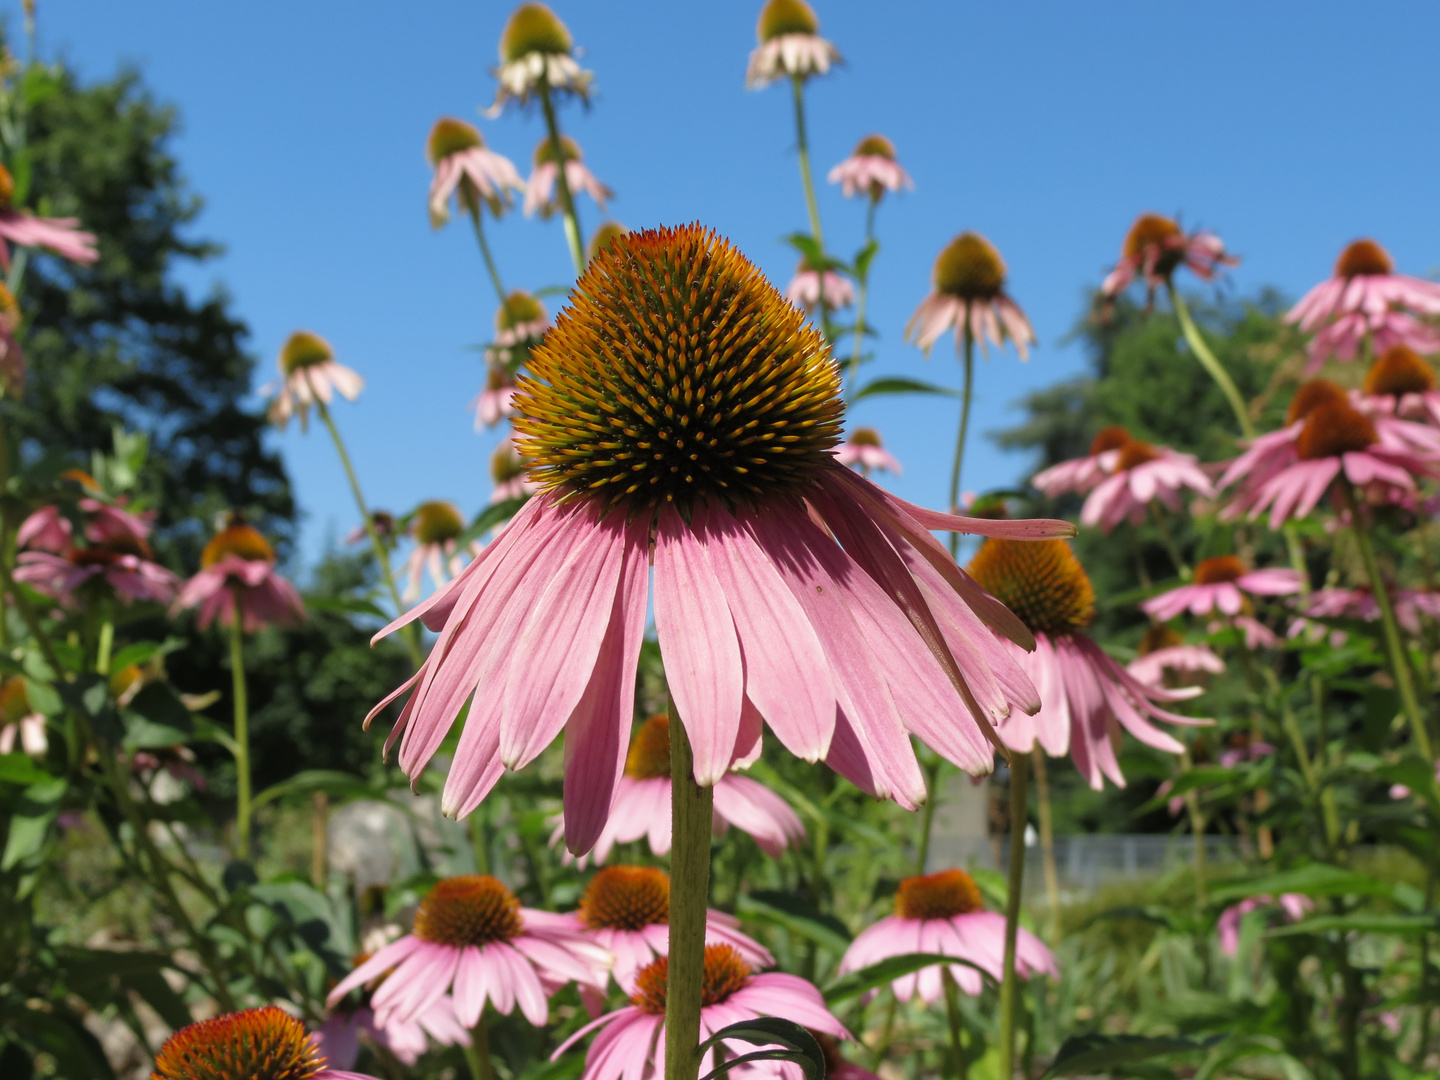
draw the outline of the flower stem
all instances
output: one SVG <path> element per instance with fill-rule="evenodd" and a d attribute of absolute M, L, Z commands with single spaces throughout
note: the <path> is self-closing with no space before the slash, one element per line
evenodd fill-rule
<path fill-rule="evenodd" d="M 1156 502 L 1152 501 L 1148 506 L 1167 553 L 1179 576 L 1182 580 L 1189 581 L 1192 576 L 1191 570 L 1184 560 L 1177 545 L 1161 510 Z"/>
<path fill-rule="evenodd" d="M 864 337 L 866 326 L 866 311 L 868 295 L 868 283 L 869 269 L 868 264 L 863 274 L 859 276 L 853 353 L 849 363 L 846 381 L 849 392 L 855 391 L 862 356 Z M 878 200 L 872 197 L 869 202 L 866 215 L 865 241 L 867 248 L 873 240 L 874 219 Z"/>
<path fill-rule="evenodd" d="M 1004 962 L 999 1004 L 999 1077 L 1008 1080 L 1014 1076 L 1018 982 L 1016 963 L 1017 944 L 1025 862 L 1025 837 L 1027 797 L 1026 784 L 1029 760 L 1026 755 L 1014 754 L 1010 766 L 1010 845 L 1007 890 Z"/>
<path fill-rule="evenodd" d="M 583 238 L 567 176 L 559 128 L 548 82 L 542 79 L 539 84 L 539 93 L 550 142 L 551 149 L 556 165 L 556 186 L 564 220 L 565 232 L 577 275 L 583 272 L 585 265 Z"/>
<path fill-rule="evenodd" d="M 102 676 L 110 673 L 111 661 L 114 639 L 114 622 L 110 612 L 107 608 L 102 611 L 102 619 L 99 631 L 95 671 Z"/>
<path fill-rule="evenodd" d="M 713 788 L 700 786 L 695 780 L 692 748 L 673 697 L 669 703 L 671 755 L 672 813 L 671 884 L 669 922 L 669 951 L 665 1027 L 666 1080 L 697 1080 L 699 1065 L 698 1049 L 704 966 L 704 946 L 710 870 L 711 833 L 713 822 Z"/>
<path fill-rule="evenodd" d="M 502 310 L 506 306 L 507 295 L 490 251 L 484 231 L 482 217 L 482 205 L 477 201 L 471 214 L 479 247 L 490 278 L 495 290 Z"/>
<path fill-rule="evenodd" d="M 954 1076 L 959 1080 L 966 1080 L 968 1068 L 962 1037 L 963 1022 L 959 1004 L 957 985 L 948 967 L 941 967 L 941 977 L 945 995 L 948 1025 L 954 1062 Z"/>
<path fill-rule="evenodd" d="M 329 809 L 329 802 L 327 793 L 317 791 L 312 794 L 312 836 L 311 869 L 312 882 L 317 889 L 324 890 L 328 881 Z"/>
<path fill-rule="evenodd" d="M 1166 283 L 1173 308 L 1180 323 L 1183 335 L 1201 364 L 1211 376 L 1222 391 L 1234 412 L 1244 437 L 1253 440 L 1256 436 L 1256 431 L 1243 398 L 1228 373 L 1209 348 L 1189 314 L 1187 306 L 1172 281 Z"/>
<path fill-rule="evenodd" d="M 964 379 L 960 417 L 952 468 L 949 499 L 946 509 L 946 513 L 954 513 L 959 502 L 961 475 L 972 399 L 974 342 L 969 326 L 969 319 L 967 310 L 963 349 Z M 960 534 L 951 532 L 949 545 L 952 557 L 958 556 Z"/>
<path fill-rule="evenodd" d="M 810 162 L 804 110 L 803 78 L 797 75 L 791 77 L 794 94 L 798 156 L 802 181 L 813 238 L 823 257 L 824 251 L 824 243 Z"/>
<path fill-rule="evenodd" d="M 938 782 L 943 760 L 936 755 L 933 761 L 924 765 L 926 784 L 927 798 L 921 812 L 920 837 L 917 854 L 915 874 L 922 875 L 926 873 L 935 810 L 938 802 Z"/>
<path fill-rule="evenodd" d="M 243 653 L 243 608 L 239 587 L 234 587 L 230 640 L 230 656 L 232 671 L 235 756 L 237 775 L 236 855 L 241 860 L 249 860 L 250 851 L 251 784 L 248 737 L 248 702 Z"/>
<path fill-rule="evenodd" d="M 486 1017 L 483 1014 L 471 1032 L 471 1042 L 464 1053 L 473 1080 L 494 1080 L 494 1073 L 490 1052 Z"/>
<path fill-rule="evenodd" d="M 885 1019 L 880 1036 L 872 1052 L 870 1066 L 872 1072 L 877 1069 L 884 1058 L 891 1041 L 898 1004 L 898 1000 L 892 994 L 888 1006 Z"/>
<path fill-rule="evenodd" d="M 1049 913 L 1048 937 L 1052 944 L 1058 941 L 1060 934 L 1060 897 L 1053 831 L 1053 818 L 1044 748 L 1038 745 L 1033 750 L 1033 764 L 1035 775 L 1037 802 L 1043 865 Z"/>

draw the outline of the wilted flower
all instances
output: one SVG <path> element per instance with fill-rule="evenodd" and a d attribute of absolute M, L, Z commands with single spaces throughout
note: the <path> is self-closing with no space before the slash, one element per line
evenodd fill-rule
<path fill-rule="evenodd" d="M 948 971 L 962 992 L 979 996 L 984 985 L 978 967 L 998 980 L 1002 977 L 1005 948 L 1005 915 L 984 910 L 980 889 L 966 872 L 953 869 L 902 879 L 895 894 L 895 913 L 862 930 L 848 947 L 837 970 L 841 974 L 857 971 L 891 957 L 917 953 L 940 954 L 969 962 L 965 965 L 935 965 L 894 979 L 890 987 L 901 1002 L 908 1002 L 917 992 L 924 1003 L 931 1003 L 943 996 L 942 971 Z M 1033 934 L 1021 926 L 1017 931 L 1015 967 L 1022 979 L 1038 973 L 1054 976 L 1059 974 L 1052 952 Z"/>
<path fill-rule="evenodd" d="M 889 472 L 898 475 L 902 472 L 899 462 L 884 448 L 878 431 L 869 427 L 859 427 L 851 431 L 846 441 L 835 449 L 836 460 L 845 466 L 859 465 L 862 473 L 867 475 L 872 470 Z"/>
<path fill-rule="evenodd" d="M 566 26 L 546 4 L 528 1 L 517 7 L 511 15 L 502 33 L 499 46 L 501 65 L 495 73 L 500 84 L 495 101 L 487 113 L 494 117 L 510 99 L 523 105 L 544 88 L 553 91 L 566 91 L 586 100 L 594 74 L 581 69 L 572 54 L 573 40 Z"/>
<path fill-rule="evenodd" d="M 854 289 L 848 279 L 833 270 L 818 271 L 808 259 L 802 258 L 798 264 L 796 274 L 791 280 L 784 293 L 787 300 L 808 312 L 823 303 L 826 310 L 832 311 L 846 307 L 854 303 Z"/>
<path fill-rule="evenodd" d="M 547 137 L 539 142 L 533 155 L 533 168 L 525 188 L 524 211 L 528 217 L 537 213 L 543 218 L 548 218 L 560 208 L 555 197 L 557 169 L 553 142 Z M 603 211 L 609 198 L 613 198 L 613 192 L 600 182 L 583 163 L 583 154 L 575 140 L 567 136 L 560 136 L 561 156 L 564 162 L 566 183 L 573 196 L 583 192 L 589 195 Z"/>
<path fill-rule="evenodd" d="M 953 327 L 958 344 L 967 335 L 984 350 L 988 341 L 1000 347 L 1006 339 L 1013 342 L 1021 359 L 1028 358 L 1028 345 L 1035 341 L 1033 330 L 1023 312 L 1004 291 L 1006 265 L 994 246 L 978 233 L 967 231 L 954 238 L 938 256 L 932 270 L 933 291 L 918 307 L 906 326 L 905 336 L 927 353 L 945 332 Z"/>
<path fill-rule="evenodd" d="M 1239 615 L 1246 604 L 1245 594 L 1268 596 L 1291 595 L 1301 591 L 1303 583 L 1297 571 L 1286 568 L 1248 570 L 1242 561 L 1234 556 L 1217 556 L 1203 559 L 1195 568 L 1192 582 L 1156 596 L 1140 604 L 1141 609 L 1153 618 L 1166 622 L 1186 611 L 1198 616 L 1210 614 L 1217 609 L 1229 616 Z"/>
<path fill-rule="evenodd" d="M 1083 494 L 1090 492 L 1108 476 L 1114 473 L 1122 448 L 1132 441 L 1128 431 L 1121 425 L 1103 427 L 1093 439 L 1088 453 L 1085 457 L 1063 461 L 1034 475 L 1029 482 L 1043 494 L 1053 497 L 1072 492 Z"/>
<path fill-rule="evenodd" d="M 452 580 L 461 571 L 463 564 L 457 553 L 456 540 L 465 530 L 465 519 L 454 504 L 444 500 L 431 500 L 421 504 L 413 511 L 408 531 L 415 543 L 400 572 L 407 579 L 402 597 L 409 603 L 420 596 L 423 571 L 428 570 L 432 581 L 437 588 Z"/>
<path fill-rule="evenodd" d="M 1145 213 L 1136 218 L 1125 238 L 1120 261 L 1102 283 L 1101 292 L 1109 300 L 1125 290 L 1139 275 L 1143 276 L 1147 290 L 1147 308 L 1152 302 L 1155 289 L 1171 283 L 1175 271 L 1183 265 L 1203 280 L 1211 280 L 1219 267 L 1236 265 L 1239 260 L 1227 254 L 1222 241 L 1215 234 L 1202 230 L 1188 235 L 1175 220 L 1153 213 Z"/>
<path fill-rule="evenodd" d="M 1180 492 L 1188 489 L 1206 497 L 1213 497 L 1215 489 L 1194 456 L 1131 438 L 1119 450 L 1115 458 L 1112 473 L 1092 490 L 1082 507 L 1081 522 L 1087 526 L 1099 525 L 1106 534 L 1125 519 L 1136 525 L 1142 521 L 1151 502 L 1157 500 L 1172 511 L 1180 507 Z"/>
<path fill-rule="evenodd" d="M 897 192 L 903 187 L 914 188 L 913 183 L 907 172 L 897 163 L 894 144 L 887 138 L 878 134 L 871 134 L 860 140 L 851 156 L 832 168 L 828 175 L 829 182 L 842 184 L 842 195 L 847 198 L 862 194 L 878 203 L 886 191 Z"/>
<path fill-rule="evenodd" d="M 1233 957 L 1238 953 L 1240 925 L 1244 916 L 1259 908 L 1278 904 L 1287 922 L 1298 922 L 1314 909 L 1314 902 L 1304 894 L 1289 893 L 1280 895 L 1278 901 L 1268 894 L 1248 898 L 1223 910 L 1217 922 L 1217 934 L 1222 953 Z"/>
<path fill-rule="evenodd" d="M 1424 354 L 1440 351 L 1440 331 L 1420 319 L 1440 314 L 1440 283 L 1394 273 L 1394 264 L 1388 252 L 1374 240 L 1360 239 L 1347 246 L 1337 260 L 1332 277 L 1312 288 L 1285 316 L 1287 322 L 1299 324 L 1301 330 L 1315 335 L 1309 346 L 1309 372 L 1316 370 L 1331 356 L 1344 362 L 1354 358 L 1365 340 L 1379 353 L 1399 344 Z"/>
<path fill-rule="evenodd" d="M 79 220 L 75 218 L 44 218 L 13 208 L 14 184 L 12 174 L 0 164 L 0 268 L 9 271 L 11 263 L 8 242 L 24 247 L 42 247 L 72 261 L 84 264 L 94 263 L 98 257 L 95 234 L 78 230 Z"/>
<path fill-rule="evenodd" d="M 25 677 L 16 675 L 5 679 L 0 687 L 0 755 L 14 752 L 18 738 L 20 749 L 27 755 L 37 758 L 43 757 L 48 749 L 45 717 L 30 706 Z"/>
<path fill-rule="evenodd" d="M 497 218 L 511 203 L 512 191 L 523 191 L 525 186 L 512 161 L 488 149 L 478 129 L 465 121 L 445 116 L 435 123 L 427 140 L 426 148 L 428 160 L 435 171 L 429 193 L 429 214 L 432 225 L 438 227 L 448 220 L 448 203 L 453 193 L 462 211 L 478 216 L 482 201 Z"/>
<path fill-rule="evenodd" d="M 376 1080 L 368 1075 L 329 1069 L 325 1058 L 301 1022 L 273 1005 L 224 1015 L 192 1024 L 175 1033 L 162 1045 L 155 1058 L 152 1080 Z"/>
<path fill-rule="evenodd" d="M 328 406 L 336 393 L 354 402 L 364 385 L 364 379 L 349 368 L 335 361 L 333 349 L 325 339 L 311 332 L 301 330 L 291 334 L 282 348 L 277 361 L 282 377 L 278 383 L 269 384 L 260 391 L 264 395 L 275 395 L 269 410 L 269 420 L 283 430 L 292 415 L 298 415 L 303 430 L 307 426 L 309 409 L 317 400 Z"/>
<path fill-rule="evenodd" d="M 757 38 L 760 46 L 751 53 L 746 78 L 746 88 L 758 89 L 786 75 L 802 79 L 828 73 L 830 66 L 841 62 L 841 57 L 832 44 L 818 35 L 819 23 L 813 8 L 803 0 L 767 0 L 757 23 Z"/>
<path fill-rule="evenodd" d="M 204 630 L 218 615 L 223 626 L 233 624 L 237 603 L 240 608 L 243 630 L 253 633 L 267 625 L 288 625 L 300 621 L 305 615 L 303 603 L 293 585 L 275 570 L 275 551 L 256 529 L 232 515 L 231 522 L 208 542 L 201 554 L 201 570 L 183 586 L 171 610 L 172 615 L 179 610 L 199 605 L 198 626 Z"/>

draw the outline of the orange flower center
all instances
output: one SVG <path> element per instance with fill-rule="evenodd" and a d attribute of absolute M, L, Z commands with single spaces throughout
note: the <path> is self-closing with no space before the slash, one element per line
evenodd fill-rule
<path fill-rule="evenodd" d="M 1116 471 L 1128 471 L 1140 465 L 1157 459 L 1161 456 L 1158 450 L 1152 445 L 1146 442 L 1132 439 L 1122 446 L 1116 464 Z"/>
<path fill-rule="evenodd" d="M 1319 406 L 1309 414 L 1297 440 L 1296 447 L 1301 460 L 1311 460 L 1338 456 L 1345 453 L 1362 450 L 1379 441 L 1373 421 L 1346 403 L 1337 402 Z"/>
<path fill-rule="evenodd" d="M 457 947 L 482 945 L 515 937 L 523 932 L 519 901 L 509 889 L 491 875 L 461 875 L 440 880 L 421 903 L 415 917 L 414 933 L 423 940 Z"/>
<path fill-rule="evenodd" d="M 877 134 L 872 134 L 863 138 L 857 145 L 852 156 L 860 157 L 867 156 L 880 157 L 891 161 L 895 160 L 896 152 L 893 142 L 884 136 Z"/>
<path fill-rule="evenodd" d="M 1122 448 L 1131 441 L 1130 433 L 1123 426 L 1113 425 L 1102 428 L 1092 441 L 1088 454 L 1093 457 L 1105 452 Z"/>
<path fill-rule="evenodd" d="M 1152 260 L 1153 272 L 1168 279 L 1183 258 L 1184 232 L 1175 221 L 1162 215 L 1148 213 L 1140 215 L 1132 225 L 1126 236 L 1122 249 L 1125 258 L 1143 262 Z"/>
<path fill-rule="evenodd" d="M 1424 393 L 1435 389 L 1437 380 L 1433 368 L 1417 353 L 1405 345 L 1397 345 L 1388 349 L 1376 359 L 1367 373 L 1363 386 L 1363 392 L 1370 396 L 1391 395 L 1399 396 L 1410 393 Z"/>
<path fill-rule="evenodd" d="M 1390 275 L 1394 268 L 1393 261 L 1386 250 L 1373 239 L 1361 239 L 1353 242 L 1346 247 L 1337 260 L 1334 269 L 1334 276 L 1346 278 L 1365 275 Z"/>
<path fill-rule="evenodd" d="M 1204 559 L 1194 569 L 1194 582 L 1198 585 L 1204 585 L 1236 581 L 1247 572 L 1245 565 L 1240 559 L 1232 555 L 1226 555 Z"/>
<path fill-rule="evenodd" d="M 272 562 L 276 559 L 273 548 L 257 530 L 248 524 L 238 523 L 229 526 L 218 533 L 208 542 L 201 554 L 201 567 L 210 568 L 227 556 L 233 555 L 248 561 Z"/>
<path fill-rule="evenodd" d="M 671 776 L 669 720 L 664 714 L 652 716 L 641 725 L 628 751 L 625 767 L 625 775 L 635 779 L 650 779 Z"/>
<path fill-rule="evenodd" d="M 412 529 L 416 540 L 422 544 L 440 544 L 456 538 L 464 531 L 465 523 L 460 511 L 451 503 L 439 499 L 419 504 L 414 513 Z"/>
<path fill-rule="evenodd" d="M 848 441 L 853 445 L 881 448 L 882 442 L 879 433 L 875 429 L 867 427 L 860 427 L 855 429 L 850 433 Z"/>
<path fill-rule="evenodd" d="M 162 1046 L 156 1057 L 152 1080 L 309 1080 L 326 1065 L 302 1023 L 276 1007 L 269 1006 L 225 1015 L 193 1024 L 175 1033 Z"/>
<path fill-rule="evenodd" d="M 570 32 L 549 7 L 542 3 L 528 1 L 516 8 L 505 26 L 500 42 L 500 55 L 503 63 L 512 63 L 533 52 L 549 54 L 569 54 L 573 44 Z"/>
<path fill-rule="evenodd" d="M 579 913 L 586 926 L 593 929 L 641 930 L 648 925 L 668 924 L 670 888 L 669 875 L 656 868 L 632 866 L 616 866 L 601 869 L 589 883 L 580 901 Z"/>
<path fill-rule="evenodd" d="M 749 982 L 751 970 L 737 950 L 728 944 L 712 944 L 705 947 L 702 992 L 702 1008 L 723 1002 Z M 640 1011 L 653 1015 L 664 1015 L 666 1008 L 666 997 L 668 977 L 668 956 L 657 958 L 639 972 L 631 1001 Z"/>
<path fill-rule="evenodd" d="M 483 137 L 475 126 L 465 121 L 450 117 L 443 117 L 435 122 L 427 139 L 426 152 L 429 163 L 433 166 L 452 154 L 484 145 Z"/>
<path fill-rule="evenodd" d="M 928 875 L 905 878 L 899 884 L 895 900 L 895 912 L 901 918 L 914 920 L 943 919 L 982 910 L 983 904 L 979 888 L 970 876 L 957 868 Z"/>
<path fill-rule="evenodd" d="M 816 35 L 819 29 L 818 19 L 812 7 L 803 0 L 768 0 L 761 12 L 757 25 L 757 38 L 762 44 L 780 36 L 791 34 Z"/>
<path fill-rule="evenodd" d="M 1089 625 L 1095 614 L 1095 594 L 1089 578 L 1066 542 L 1062 540 L 1024 541 L 990 538 L 983 543 L 968 569 L 978 583 L 1008 607 L 1034 632 L 1061 634 Z"/>
<path fill-rule="evenodd" d="M 333 350 L 327 341 L 318 335 L 304 330 L 291 333 L 281 351 L 280 364 L 286 375 L 292 375 L 304 369 L 334 360 Z"/>
<path fill-rule="evenodd" d="M 932 269 L 932 280 L 937 291 L 966 300 L 989 300 L 1001 294 L 1007 270 L 1006 264 L 996 249 L 986 238 L 972 231 L 967 231 L 954 238 L 938 256 Z"/>
<path fill-rule="evenodd" d="M 1305 418 L 1319 406 L 1337 403 L 1348 404 L 1348 397 L 1344 389 L 1329 379 L 1315 379 L 1301 384 L 1297 389 L 1287 410 L 1286 425 L 1291 425 Z"/>

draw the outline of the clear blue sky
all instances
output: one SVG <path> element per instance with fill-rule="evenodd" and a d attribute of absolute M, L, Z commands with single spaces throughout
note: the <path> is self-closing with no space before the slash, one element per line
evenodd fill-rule
<path fill-rule="evenodd" d="M 1027 391 L 1076 373 L 1084 358 L 1061 343 L 1138 210 L 1156 209 L 1217 230 L 1244 259 L 1230 286 L 1244 292 L 1270 283 L 1295 296 L 1326 273 L 1341 245 L 1360 234 L 1380 238 L 1405 272 L 1424 274 L 1440 266 L 1440 145 L 1435 74 L 1440 8 L 1432 3 L 981 3 L 820 0 L 822 31 L 847 58 L 843 69 L 810 85 L 809 110 L 827 240 L 846 254 L 859 246 L 863 208 L 823 183 L 823 172 L 872 129 L 892 136 L 917 189 L 881 208 L 872 311 L 882 335 L 873 371 L 959 383 L 953 354 L 940 347 L 927 367 L 900 329 L 926 290 L 933 256 L 954 233 L 972 227 L 991 237 L 1009 262 L 1011 292 L 1032 317 L 1042 345 L 1023 366 L 1007 351 L 980 368 L 975 428 L 983 432 L 1018 420 L 1010 405 Z M 493 145 L 527 171 L 542 126 L 537 116 L 482 121 L 507 4 L 334 2 L 196 3 L 192 0 L 40 0 L 40 47 L 93 79 L 135 64 L 158 97 L 179 106 L 183 127 L 174 149 L 206 208 L 196 231 L 226 245 L 227 254 L 187 282 L 200 291 L 223 284 L 250 325 L 264 383 L 283 337 L 300 326 L 322 333 L 369 382 L 360 404 L 337 409 L 373 505 L 404 511 L 425 498 L 448 497 L 472 513 L 487 500 L 490 437 L 476 437 L 466 407 L 482 379 L 479 358 L 466 347 L 489 337 L 495 305 L 465 223 L 434 233 L 426 222 L 424 136 L 442 113 L 478 121 Z M 597 80 L 594 108 L 561 114 L 597 175 L 619 193 L 611 213 L 629 227 L 700 220 L 728 235 L 783 287 L 794 260 L 779 238 L 805 225 L 787 88 L 743 89 L 758 3 L 659 0 L 557 3 Z M 941 506 L 956 415 L 951 399 L 909 398 L 862 403 L 854 420 L 878 426 L 907 471 L 892 487 L 913 500 Z M 356 521 L 342 475 L 323 432 L 278 434 L 305 513 L 305 552 L 312 556 Z M 566 281 L 571 273 L 559 223 L 527 221 L 517 213 L 491 232 L 506 284 L 531 288 Z M 967 461 L 966 488 L 1002 487 L 1024 473 L 1026 463 L 976 440 Z M 600 220 L 592 205 L 581 204 L 587 229 Z"/>

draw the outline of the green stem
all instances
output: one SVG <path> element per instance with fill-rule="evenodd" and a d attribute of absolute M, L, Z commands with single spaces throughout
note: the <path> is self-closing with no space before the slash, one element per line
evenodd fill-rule
<path fill-rule="evenodd" d="M 917 854 L 915 874 L 920 875 L 926 874 L 935 811 L 938 801 L 938 782 L 943 760 L 936 755 L 933 761 L 924 765 L 927 795 L 926 801 L 921 811 L 920 837 Z"/>
<path fill-rule="evenodd" d="M 489 1045 L 487 1021 L 483 1013 L 476 1025 L 471 1031 L 471 1045 L 465 1048 L 465 1055 L 473 1080 L 495 1080 Z"/>
<path fill-rule="evenodd" d="M 890 999 L 881 1033 L 876 1045 L 872 1052 L 870 1067 L 872 1072 L 878 1069 L 890 1045 L 895 1019 L 898 1007 L 898 1000 L 892 995 Z"/>
<path fill-rule="evenodd" d="M 1016 968 L 1017 941 L 1025 864 L 1025 837 L 1027 797 L 1026 786 L 1029 758 L 1021 754 L 1013 754 L 1010 766 L 1010 845 L 1007 890 L 1004 962 L 999 1004 L 999 1077 L 1010 1080 L 1014 1075 L 1018 989 L 1018 974 Z"/>
<path fill-rule="evenodd" d="M 482 204 L 477 200 L 471 214 L 477 239 L 487 271 L 496 292 L 502 312 L 505 308 L 507 300 L 507 295 L 490 251 L 483 227 L 482 214 Z"/>
<path fill-rule="evenodd" d="M 1337 847 L 1339 836 L 1338 812 L 1333 797 L 1325 798 L 1330 793 L 1328 788 L 1322 788 L 1319 773 L 1311 757 L 1297 718 L 1286 697 L 1273 670 L 1265 666 L 1261 670 L 1271 694 L 1276 697 L 1280 709 L 1283 727 L 1290 741 L 1303 777 L 1311 794 L 1320 804 L 1328 849 L 1333 853 Z M 1316 679 L 1315 684 L 1318 706 L 1320 681 Z"/>
<path fill-rule="evenodd" d="M 958 987 L 948 967 L 942 967 L 942 983 L 945 995 L 948 1026 L 954 1062 L 954 1074 L 957 1080 L 966 1080 L 968 1068 L 963 1042 L 963 1023 L 958 996 Z"/>
<path fill-rule="evenodd" d="M 102 613 L 102 619 L 98 637 L 97 654 L 95 670 L 99 675 L 109 675 L 114 639 L 114 622 L 107 607 Z"/>
<path fill-rule="evenodd" d="M 1183 796 L 1191 824 L 1193 841 L 1194 871 L 1196 894 L 1196 907 L 1202 909 L 1207 905 L 1205 836 L 1206 820 L 1200 808 L 1198 793 L 1192 789 Z M 1188 750 L 1184 750 L 1180 756 L 1182 770 L 1189 771 L 1193 766 L 1193 762 Z"/>
<path fill-rule="evenodd" d="M 1049 912 L 1048 937 L 1052 945 L 1058 942 L 1060 934 L 1060 896 L 1053 830 L 1053 816 L 1044 748 L 1036 744 L 1033 753 L 1033 766 L 1035 773 L 1037 804 L 1043 867 Z"/>
<path fill-rule="evenodd" d="M 954 513 L 959 502 L 962 467 L 972 400 L 974 342 L 969 327 L 969 319 L 967 310 L 963 349 L 964 379 L 959 425 L 952 466 L 949 500 L 946 509 L 946 513 Z M 960 534 L 951 532 L 949 544 L 952 557 L 957 557 Z"/>
<path fill-rule="evenodd" d="M 665 1024 L 666 1080 L 696 1080 L 700 1062 L 698 1053 L 710 863 L 711 833 L 713 822 L 713 788 L 700 786 L 694 779 L 693 751 L 673 698 L 669 705 L 670 725 L 672 797 L 672 842 L 670 862 L 671 884 L 669 922 L 669 951 Z"/>
<path fill-rule="evenodd" d="M 564 220 L 565 233 L 575 267 L 577 276 L 584 272 L 585 264 L 583 237 L 565 169 L 565 161 L 558 123 L 548 83 L 543 78 L 539 84 L 539 94 L 549 137 L 551 150 L 556 166 L 556 186 Z"/>
<path fill-rule="evenodd" d="M 864 274 L 859 277 L 853 353 L 846 374 L 846 384 L 849 392 L 855 392 L 862 357 L 864 337 L 866 326 L 866 311 L 868 295 L 868 281 L 869 269 L 867 264 Z M 879 201 L 872 197 L 867 208 L 865 234 L 866 248 L 872 242 L 875 213 Z"/>
<path fill-rule="evenodd" d="M 1194 323 L 1180 294 L 1172 282 L 1167 282 L 1167 288 L 1184 336 L 1199 361 L 1220 388 L 1230 404 L 1245 438 L 1252 440 L 1256 437 L 1256 431 L 1243 398 L 1228 373 L 1211 351 Z"/>
<path fill-rule="evenodd" d="M 794 96 L 798 154 L 803 188 L 813 237 L 823 257 L 824 251 L 824 242 L 810 164 L 803 98 L 803 78 L 797 75 L 791 77 Z"/>
<path fill-rule="evenodd" d="M 1430 982 L 1430 957 L 1431 935 L 1427 933 L 1421 937 L 1419 963 L 1419 997 L 1422 1003 L 1417 1046 L 1411 1065 L 1418 1073 L 1428 1057 L 1432 1012 L 1431 999 L 1426 992 Z M 1440 851 L 1432 852 L 1432 860 L 1426 869 L 1425 910 L 1433 910 L 1435 895 L 1437 864 L 1440 859 Z"/>
<path fill-rule="evenodd" d="M 248 732 L 248 703 L 243 654 L 243 616 L 242 599 L 238 585 L 234 591 L 230 638 L 234 715 L 235 758 L 237 773 L 237 787 L 236 850 L 237 858 L 243 861 L 250 859 L 251 785 Z"/>
<path fill-rule="evenodd" d="M 1187 581 L 1191 579 L 1192 573 L 1182 556 L 1165 519 L 1163 513 L 1156 502 L 1152 501 L 1149 505 L 1151 514 L 1168 555 L 1181 579 Z"/>
<path fill-rule="evenodd" d="M 489 875 L 488 837 L 484 815 L 488 804 L 482 801 L 481 805 L 470 816 L 469 825 L 477 875 Z"/>

